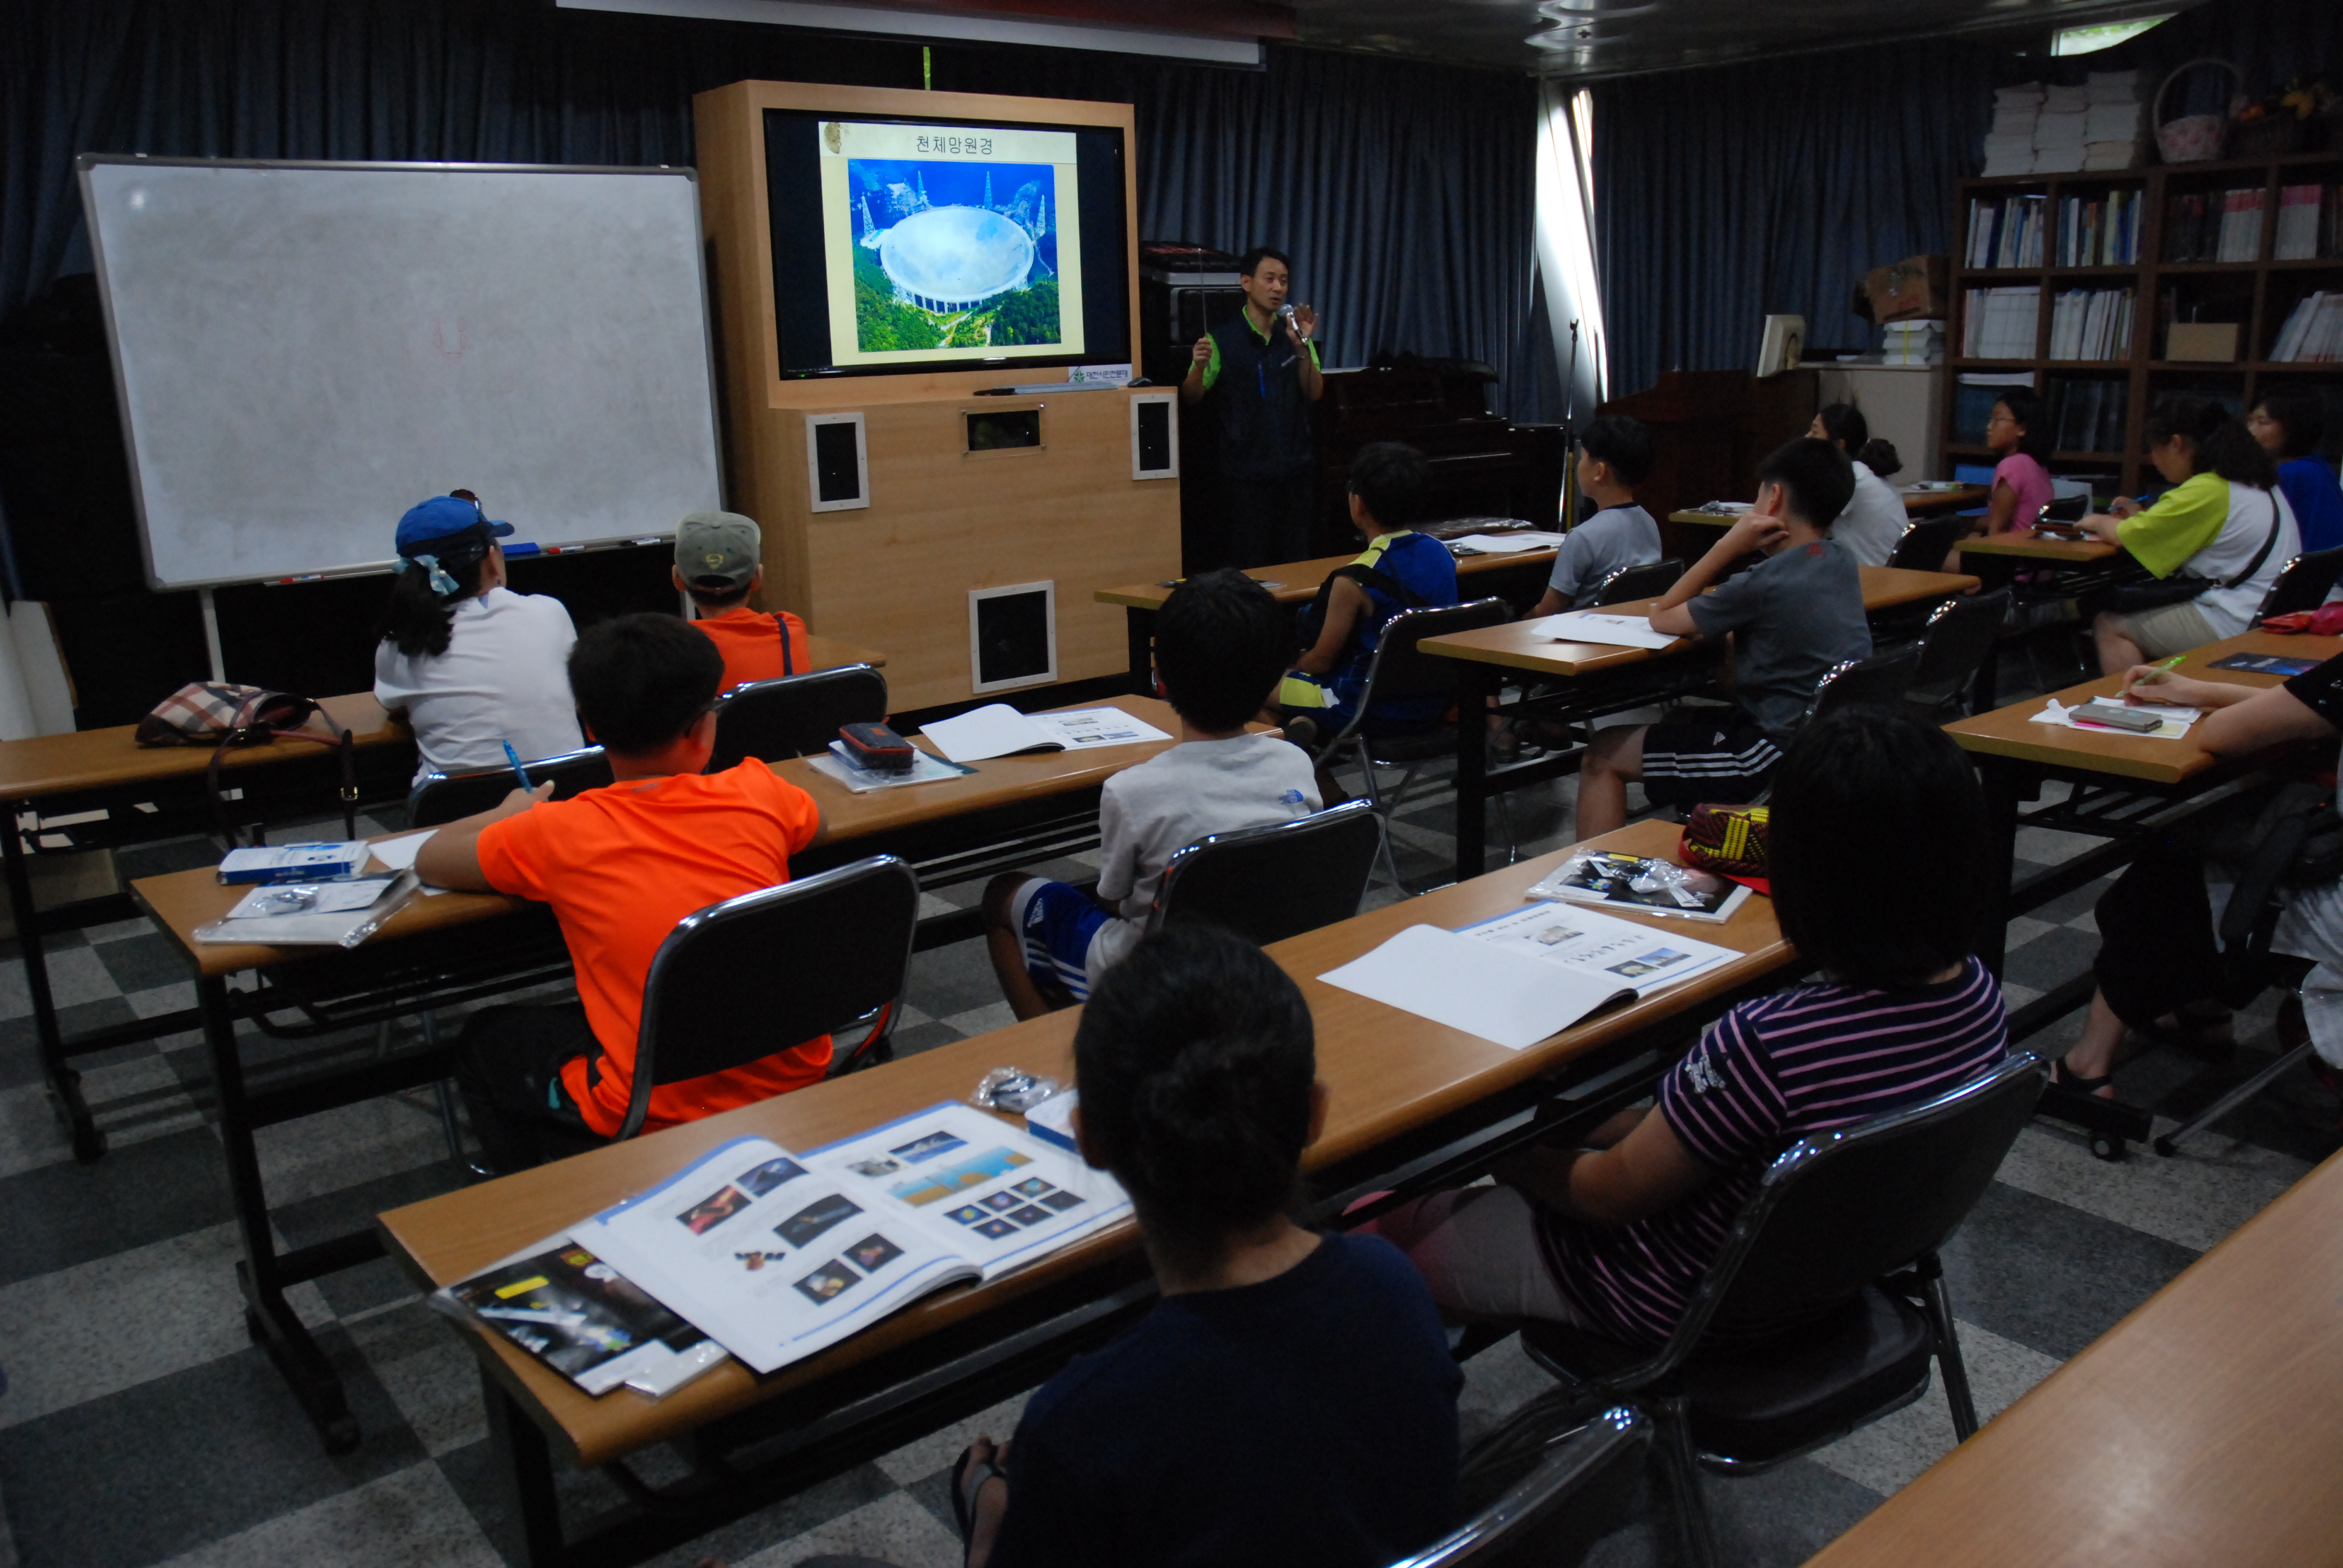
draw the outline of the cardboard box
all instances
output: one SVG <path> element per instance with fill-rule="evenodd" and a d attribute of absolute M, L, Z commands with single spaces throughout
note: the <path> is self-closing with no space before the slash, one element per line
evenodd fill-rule
<path fill-rule="evenodd" d="M 1919 318 L 1941 318 L 1949 316 L 1949 261 L 1946 256 L 1915 256 L 1895 264 L 1871 270 L 1865 277 L 1865 290 L 1875 323 Z"/>
<path fill-rule="evenodd" d="M 2235 323 L 2175 323 L 2169 327 L 2166 357 L 2167 360 L 2217 363 L 2235 363 L 2237 357 L 2239 326 Z"/>

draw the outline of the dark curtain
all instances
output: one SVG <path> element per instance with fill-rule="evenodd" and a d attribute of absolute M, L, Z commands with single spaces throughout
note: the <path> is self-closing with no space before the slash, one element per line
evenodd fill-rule
<path fill-rule="evenodd" d="M 1318 307 L 1326 364 L 1356 367 L 1381 354 L 1404 352 L 1487 360 L 1500 374 L 1491 404 L 1521 418 L 1539 417 L 1552 377 L 1542 377 L 1530 328 L 1535 91 L 1528 78 L 1298 49 L 1273 49 L 1264 72 L 1218 70 L 1101 53 L 938 48 L 933 64 L 937 89 L 1132 102 L 1137 116 L 1141 236 L 1201 243 L 1238 253 L 1258 243 L 1290 252 L 1295 264 L 1295 298 Z"/>
<path fill-rule="evenodd" d="M 2236 62 L 2256 92 L 2299 73 L 2335 75 L 2343 63 L 2343 6 L 2297 0 L 2214 0 L 2109 51 L 2060 59 L 1951 40 L 1847 49 L 1747 65 L 1622 79 L 1594 85 L 1596 246 L 1614 395 L 1645 388 L 1667 369 L 1725 369 L 1754 364 L 1765 314 L 1803 314 L 1812 348 L 1852 352 L 1874 346 L 1872 329 L 1850 307 L 1851 293 L 1869 269 L 1912 255 L 1949 253 L 1956 180 L 1977 172 L 1996 86 L 2026 81 L 2080 83 L 2088 71 L 2141 67 L 2153 84 L 2185 61 L 2207 55 Z M 2203 70 L 2182 79 L 2169 113 L 2213 107 L 2227 87 L 2219 74 Z"/>

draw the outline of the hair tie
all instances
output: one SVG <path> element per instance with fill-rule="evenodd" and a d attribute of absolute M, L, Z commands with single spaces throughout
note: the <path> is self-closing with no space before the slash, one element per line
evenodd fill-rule
<path fill-rule="evenodd" d="M 436 596 L 445 598 L 458 594 L 460 590 L 458 583 L 442 568 L 437 557 L 428 553 L 409 557 L 399 557 L 395 560 L 393 570 L 403 572 L 412 565 L 428 569 L 430 586 Z"/>

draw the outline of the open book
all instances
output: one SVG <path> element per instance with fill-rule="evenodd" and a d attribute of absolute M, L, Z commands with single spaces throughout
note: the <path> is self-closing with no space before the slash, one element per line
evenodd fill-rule
<path fill-rule="evenodd" d="M 1573 856 L 1563 867 L 1528 890 L 1530 897 L 1612 907 L 1714 923 L 1728 920 L 1752 893 L 1747 887 L 1712 872 L 1680 867 L 1664 859 L 1587 849 Z"/>
<path fill-rule="evenodd" d="M 722 1347 L 624 1278 L 608 1263 L 564 1235 L 432 1294 L 430 1306 L 451 1316 L 473 1319 L 521 1346 L 593 1395 L 624 1385 L 658 1398 L 725 1359 Z"/>
<path fill-rule="evenodd" d="M 927 724 L 921 730 L 952 762 L 965 763 L 1024 753 L 1084 749 L 1172 739 L 1169 734 L 1112 706 L 1032 715 L 1022 714 L 1005 704 L 991 704 L 956 717 Z"/>
<path fill-rule="evenodd" d="M 1594 611 L 1571 611 L 1544 618 L 1530 624 L 1533 634 L 1562 641 L 1635 648 L 1657 650 L 1673 647 L 1680 638 L 1651 628 L 1646 616 Z"/>
<path fill-rule="evenodd" d="M 960 1280 L 989 1280 L 1029 1264 L 1129 1217 L 1131 1203 L 1111 1177 L 1003 1121 L 966 1105 L 945 1101 L 854 1138 L 798 1155 L 759 1138 L 732 1140 L 652 1189 L 569 1229 L 570 1240 L 760 1373 L 768 1372 L 832 1345 L 924 1294 Z"/>

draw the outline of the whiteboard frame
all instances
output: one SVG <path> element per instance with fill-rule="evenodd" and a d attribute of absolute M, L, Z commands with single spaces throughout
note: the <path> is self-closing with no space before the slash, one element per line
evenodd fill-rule
<path fill-rule="evenodd" d="M 403 161 L 232 159 L 83 153 L 75 161 L 76 182 L 85 215 L 97 212 L 91 176 L 101 166 L 360 172 L 407 172 L 654 176 L 684 178 L 690 191 L 696 227 L 694 250 L 714 466 L 719 499 L 730 504 L 724 448 L 724 412 L 718 378 L 712 303 L 708 276 L 707 232 L 695 166 L 602 166 Z M 149 589 L 157 593 L 286 581 L 280 577 L 228 577 L 165 582 L 156 576 L 135 431 L 128 416 L 129 394 L 116 329 L 114 309 L 99 226 L 93 218 L 85 225 L 93 256 L 138 524 L 143 575 Z M 396 555 L 302 573 L 297 580 L 383 574 L 391 571 Z M 671 538 L 672 532 L 649 536 L 638 531 L 564 544 L 561 552 Z"/>

